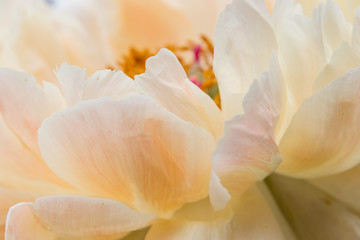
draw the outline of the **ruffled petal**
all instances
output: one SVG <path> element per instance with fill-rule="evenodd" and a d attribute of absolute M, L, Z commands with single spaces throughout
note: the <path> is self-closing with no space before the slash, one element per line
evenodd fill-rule
<path fill-rule="evenodd" d="M 314 83 L 314 91 L 318 91 L 326 86 L 339 77 L 344 75 L 347 71 L 360 65 L 360 60 L 359 56 L 355 54 L 354 48 L 347 42 L 343 42 L 339 48 L 335 50 L 329 62 L 325 66 L 322 70 L 319 75 L 316 79 Z"/>
<path fill-rule="evenodd" d="M 260 76 L 260 74 L 268 68 L 271 56 L 273 51 L 277 45 L 275 36 L 272 27 L 268 21 L 269 13 L 266 15 L 263 9 L 267 8 L 264 1 L 257 1 L 256 4 L 252 1 L 248 1 L 236 0 L 229 6 L 225 10 L 220 16 L 217 27 L 215 38 L 214 69 L 219 85 L 223 111 L 227 120 L 235 115 L 243 112 L 241 103 L 246 93 L 250 87 L 254 79 Z"/>
<path fill-rule="evenodd" d="M 360 151 L 360 128 L 358 123 L 360 115 L 360 67 L 349 71 L 343 76 L 337 79 L 326 87 L 316 93 L 310 98 L 304 101 L 300 108 L 293 118 L 279 145 L 280 151 L 284 159 L 278 170 L 282 173 L 304 178 L 315 178 L 344 171 L 354 166 L 359 163 Z"/>
<path fill-rule="evenodd" d="M 203 129 L 182 120 L 164 109 L 148 97 L 136 95 L 117 101 L 107 98 L 79 103 L 72 108 L 56 113 L 44 121 L 39 131 L 39 142 L 44 159 L 53 171 L 67 181 L 81 188 L 92 192 L 97 195 L 112 199 L 118 200 L 142 211 L 155 213 L 160 215 L 176 209 L 186 202 L 196 201 L 207 196 L 211 167 L 211 154 L 215 145 L 213 136 Z"/>
<path fill-rule="evenodd" d="M 58 70 L 56 74 L 69 107 L 74 105 L 78 101 L 98 98 L 104 96 L 109 96 L 115 99 L 120 99 L 136 91 L 135 84 L 133 80 L 120 71 L 102 70 L 96 72 L 88 78 L 86 75 L 86 69 L 84 69 L 64 63 Z"/>
<path fill-rule="evenodd" d="M 138 86 L 143 93 L 154 98 L 157 102 L 168 110 L 186 121 L 193 123 L 196 126 L 205 128 L 217 138 L 223 133 L 223 121 L 221 113 L 211 98 L 197 88 L 189 81 L 185 72 L 177 58 L 172 52 L 166 49 L 162 49 L 157 55 L 148 59 L 146 63 L 146 73 L 134 77 Z"/>
<path fill-rule="evenodd" d="M 224 135 L 219 141 L 213 156 L 213 168 L 215 172 L 220 179 L 221 183 L 229 192 L 233 196 L 239 196 L 249 188 L 255 182 L 263 179 L 277 167 L 281 160 L 274 138 L 275 129 L 278 121 L 281 109 L 282 93 L 282 79 L 280 70 L 277 61 L 273 57 L 270 72 L 264 73 L 261 80 L 256 80 L 250 89 L 244 100 L 244 106 L 245 114 L 236 117 L 226 122 Z M 210 190 L 210 199 L 217 198 L 215 191 Z M 210 189 L 215 188 L 217 185 L 210 185 Z"/>

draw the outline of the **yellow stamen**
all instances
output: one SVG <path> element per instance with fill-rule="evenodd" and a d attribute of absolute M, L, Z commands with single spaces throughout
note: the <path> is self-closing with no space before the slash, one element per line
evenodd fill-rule
<path fill-rule="evenodd" d="M 214 49 L 212 42 L 205 36 L 200 36 L 200 38 L 197 42 L 193 41 L 189 41 L 185 44 L 181 46 L 170 45 L 165 46 L 176 55 L 187 74 L 189 78 L 194 79 L 194 75 L 200 82 L 199 87 L 212 98 L 220 109 L 220 98 L 218 90 L 217 81 L 212 68 Z M 119 69 L 132 78 L 137 75 L 145 72 L 145 63 L 148 58 L 156 54 L 157 51 L 152 51 L 145 49 L 140 50 L 132 47 L 127 54 L 121 57 L 118 61 L 116 67 L 110 66 L 107 68 L 114 69 Z"/>

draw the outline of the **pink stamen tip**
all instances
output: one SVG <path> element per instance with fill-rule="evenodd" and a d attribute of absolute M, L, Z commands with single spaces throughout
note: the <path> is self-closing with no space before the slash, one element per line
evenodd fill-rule
<path fill-rule="evenodd" d="M 190 76 L 189 79 L 190 81 L 200 88 L 202 87 L 202 83 L 201 83 L 196 75 L 192 75 L 194 76 Z"/>
<path fill-rule="evenodd" d="M 193 50 L 194 51 L 195 61 L 195 62 L 199 62 L 200 55 L 201 49 L 201 45 L 196 45 Z"/>

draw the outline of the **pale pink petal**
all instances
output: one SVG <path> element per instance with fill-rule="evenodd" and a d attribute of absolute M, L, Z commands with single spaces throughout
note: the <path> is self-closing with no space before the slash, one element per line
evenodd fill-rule
<path fill-rule="evenodd" d="M 149 225 L 156 217 L 152 215 L 144 214 L 138 212 L 119 202 L 111 200 L 98 198 L 92 198 L 73 196 L 51 196 L 37 199 L 34 205 L 34 213 L 46 227 L 65 239 L 89 239 L 93 240 L 118 239 L 123 236 L 132 231 L 143 228 Z"/>
<path fill-rule="evenodd" d="M 314 240 L 333 239 L 360 239 L 360 218 L 358 214 L 346 205 L 320 190 L 303 180 L 299 180 L 274 174 L 267 181 L 272 193 L 288 222 L 299 239 L 310 239 Z"/>
<path fill-rule="evenodd" d="M 0 69 L 0 113 L 6 125 L 22 143 L 27 148 L 37 156 L 39 152 L 37 141 L 37 131 L 42 121 L 54 112 L 62 109 L 65 107 L 64 100 L 59 90 L 53 85 L 49 83 L 44 83 L 44 87 L 39 86 L 33 76 L 23 73 L 8 69 Z"/>
<path fill-rule="evenodd" d="M 227 120 L 235 115 L 243 112 L 241 103 L 246 93 L 250 87 L 254 79 L 258 77 L 268 68 L 272 52 L 277 47 L 276 39 L 272 27 L 268 21 L 268 17 L 263 10 L 267 8 L 264 2 L 257 1 L 257 5 L 251 1 L 247 1 L 235 0 L 221 15 L 218 23 L 215 38 L 214 69 L 219 85 L 223 111 Z"/>
<path fill-rule="evenodd" d="M 32 76 L 22 73 L 7 69 L 0 69 L 0 131 L 0 162 L 1 166 L 0 171 L 0 185 L 5 187 L 22 190 L 53 192 L 52 189 L 57 188 L 56 185 L 66 188 L 70 186 L 58 178 L 47 166 L 41 158 L 37 141 L 37 131 L 42 121 L 54 112 L 63 108 L 65 104 L 63 99 L 59 91 L 54 85 L 44 82 L 44 86 L 40 87 Z"/>
<path fill-rule="evenodd" d="M 157 55 L 148 59 L 146 63 L 146 73 L 135 77 L 136 82 L 143 93 L 154 98 L 157 102 L 168 110 L 186 121 L 190 122 L 199 127 L 205 128 L 217 138 L 223 133 L 223 121 L 221 113 L 209 96 L 199 90 L 189 81 L 185 72 L 177 58 L 172 52 L 166 49 L 162 49 Z"/>
<path fill-rule="evenodd" d="M 264 73 L 261 80 L 256 80 L 250 89 L 244 100 L 243 107 L 245 111 L 245 115 L 240 115 L 233 118 L 225 123 L 225 132 L 223 136 L 219 141 L 213 156 L 213 168 L 215 172 L 220 179 L 221 183 L 229 192 L 233 196 L 239 196 L 257 181 L 262 180 L 277 167 L 281 160 L 279 154 L 274 138 L 275 129 L 280 115 L 282 95 L 282 82 L 281 73 L 277 62 L 274 57 L 269 72 Z M 210 190 L 210 199 L 217 198 L 216 191 Z M 210 185 L 210 189 L 214 188 L 214 185 Z"/>
<path fill-rule="evenodd" d="M 39 131 L 39 142 L 44 159 L 53 171 L 67 181 L 81 188 L 92 192 L 97 195 L 123 202 L 141 211 L 162 214 L 176 209 L 186 202 L 196 201 L 207 196 L 211 167 L 211 154 L 214 148 L 214 138 L 208 132 L 189 123 L 168 112 L 148 97 L 134 95 L 119 101 L 106 98 L 78 103 L 72 108 L 56 113 L 44 121 Z"/>
<path fill-rule="evenodd" d="M 300 108 L 293 118 L 279 145 L 280 151 L 284 159 L 278 170 L 282 173 L 304 178 L 313 178 L 320 177 L 344 171 L 354 166 L 359 163 L 360 155 L 360 129 L 359 125 L 360 109 L 360 67 L 349 71 L 343 76 L 337 79 L 326 87 L 316 93 L 310 98 L 304 101 Z"/>
<path fill-rule="evenodd" d="M 8 211 L 10 207 L 18 203 L 23 202 L 29 202 L 35 200 L 36 194 L 10 189 L 0 188 L 0 225 L 5 225 L 6 216 Z"/>
<path fill-rule="evenodd" d="M 102 70 L 96 72 L 88 78 L 86 75 L 86 69 L 84 69 L 64 63 L 57 71 L 56 74 L 69 107 L 74 105 L 78 101 L 98 98 L 104 96 L 109 96 L 115 99 L 120 99 L 136 91 L 134 81 L 128 77 L 121 71 Z"/>
<path fill-rule="evenodd" d="M 34 212 L 33 203 L 19 203 L 11 208 L 7 218 L 5 236 L 5 240 L 35 240 L 33 239 L 40 240 L 59 240 L 58 236 L 57 236 L 46 228 L 46 227 L 39 223 L 39 220 L 35 217 Z"/>

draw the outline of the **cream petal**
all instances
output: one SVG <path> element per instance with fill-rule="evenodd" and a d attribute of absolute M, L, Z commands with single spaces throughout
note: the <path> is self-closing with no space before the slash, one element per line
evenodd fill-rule
<path fill-rule="evenodd" d="M 359 215 L 351 210 L 346 206 L 329 195 L 321 191 L 310 184 L 303 180 L 299 180 L 278 175 L 271 175 L 268 180 L 270 188 L 278 204 L 295 233 L 299 239 L 310 239 L 314 240 L 333 239 L 359 239 L 360 235 L 360 220 Z"/>
<path fill-rule="evenodd" d="M 329 62 L 325 66 L 316 79 L 314 83 L 314 91 L 318 91 L 339 77 L 345 74 L 348 70 L 356 67 L 360 65 L 360 60 L 359 56 L 355 54 L 354 48 L 347 42 L 343 42 L 341 46 L 337 49 L 336 49 L 331 58 Z"/>
<path fill-rule="evenodd" d="M 74 66 L 72 66 L 64 62 L 56 72 L 56 76 L 59 82 L 61 87 L 68 106 L 73 106 L 74 104 L 82 99 L 82 93 L 85 86 L 87 77 L 86 74 L 86 69 L 84 69 Z"/>
<path fill-rule="evenodd" d="M 309 180 L 311 183 L 320 189 L 329 194 L 334 198 L 339 200 L 345 203 L 350 207 L 360 213 L 360 165 L 357 166 L 348 170 L 344 172 L 326 177 Z"/>
<path fill-rule="evenodd" d="M 144 96 L 134 95 L 119 101 L 106 98 L 78 103 L 72 108 L 56 113 L 44 121 L 39 131 L 39 142 L 43 157 L 52 170 L 64 179 L 78 187 L 91 191 L 96 195 L 121 201 L 141 211 L 164 215 L 176 209 L 186 202 L 196 201 L 207 196 L 211 167 L 211 154 L 214 148 L 214 138 L 206 131 L 182 120 L 164 109 L 149 98 Z"/>
<path fill-rule="evenodd" d="M 268 189 L 264 183 L 260 182 L 251 187 L 248 191 L 244 193 L 242 197 L 235 202 L 233 202 L 234 214 L 231 224 L 232 232 L 232 239 L 236 240 L 239 239 L 248 240 L 266 239 L 289 240 L 295 240 L 297 239 L 294 234 Z"/>
<path fill-rule="evenodd" d="M 109 96 L 115 99 L 120 99 L 136 91 L 135 84 L 133 80 L 120 71 L 102 70 L 96 72 L 88 78 L 86 75 L 86 69 L 84 69 L 64 63 L 57 71 L 56 74 L 67 102 L 68 106 L 72 106 L 78 101 L 98 98 L 104 96 Z"/>
<path fill-rule="evenodd" d="M 357 7 L 355 11 L 355 18 L 352 35 L 352 45 L 357 55 L 360 56 L 360 7 Z M 360 2 L 360 0 L 358 1 Z M 360 3 L 358 4 L 360 5 Z"/>
<path fill-rule="evenodd" d="M 307 178 L 315 178 L 344 171 L 354 166 L 359 163 L 360 145 L 360 130 L 358 122 L 360 114 L 360 104 L 359 100 L 360 84 L 360 67 L 349 71 L 343 76 L 337 79 L 326 87 L 316 93 L 310 98 L 305 101 L 293 118 L 289 127 L 281 140 L 279 147 L 284 160 L 277 170 L 282 173 L 298 177 Z"/>
<path fill-rule="evenodd" d="M 293 103 L 285 103 L 295 105 L 290 108 L 295 108 L 295 110 L 299 107 L 304 99 L 311 96 L 313 92 L 313 83 L 326 62 L 326 58 L 319 24 L 317 18 L 310 19 L 303 15 L 297 14 L 291 7 L 293 6 L 285 0 L 280 2 L 285 4 L 285 7 L 279 4 L 275 6 L 274 14 L 282 15 L 280 19 L 274 24 L 274 27 L 278 41 L 278 51 L 279 61 L 287 88 L 288 88 L 287 99 L 292 99 Z M 275 13 L 276 10 L 280 13 Z M 279 10 L 276 9 L 278 6 Z M 289 5 L 288 7 L 285 3 Z"/>
<path fill-rule="evenodd" d="M 186 121 L 190 122 L 199 127 L 203 127 L 213 134 L 216 138 L 220 137 L 223 131 L 223 120 L 221 112 L 216 106 L 212 99 L 199 89 L 189 81 L 185 72 L 177 58 L 172 52 L 166 49 L 162 49 L 156 56 L 149 58 L 146 62 L 146 73 L 134 77 L 138 86 L 143 93 L 155 99 L 159 104 Z"/>
<path fill-rule="evenodd" d="M 38 156 L 39 152 L 37 141 L 37 131 L 42 121 L 54 112 L 62 109 L 65 107 L 64 100 L 59 90 L 55 86 L 50 83 L 44 83 L 43 87 L 39 86 L 33 76 L 23 73 L 8 69 L 0 69 L 0 113 L 8 127 L 24 145 L 28 149 Z"/>
<path fill-rule="evenodd" d="M 228 220 L 218 220 L 211 222 L 190 222 L 168 221 L 164 221 L 154 224 L 150 229 L 145 239 L 148 240 L 154 240 L 158 239 L 169 240 L 181 240 L 185 239 L 190 240 L 217 240 L 230 239 L 231 233 L 228 229 Z"/>
<path fill-rule="evenodd" d="M 175 240 L 179 239 L 214 240 L 256 240 L 260 239 L 295 240 L 294 236 L 271 197 L 270 193 L 268 193 L 265 186 L 257 187 L 254 186 L 243 195 L 241 199 L 237 199 L 233 214 L 229 214 L 204 221 L 190 221 L 180 220 L 160 221 L 154 224 L 150 229 L 145 240 L 162 239 L 168 239 Z"/>
<path fill-rule="evenodd" d="M 220 179 L 221 183 L 229 192 L 233 196 L 239 196 L 257 181 L 264 179 L 267 175 L 277 167 L 281 160 L 274 138 L 275 129 L 280 115 L 282 98 L 282 79 L 280 70 L 277 62 L 274 56 L 271 62 L 270 71 L 263 74 L 262 79 L 254 82 L 244 100 L 244 106 L 245 114 L 233 118 L 225 123 L 225 131 L 223 136 L 219 141 L 213 155 L 213 168 L 215 172 Z M 218 197 L 214 194 L 216 191 L 210 190 L 210 199 Z M 210 189 L 217 187 L 210 184 Z"/>
<path fill-rule="evenodd" d="M 338 4 L 331 0 L 328 0 L 324 5 L 320 4 L 319 8 L 315 10 L 314 14 L 320 14 L 320 21 L 322 34 L 325 47 L 329 48 L 331 52 L 332 51 L 339 47 L 343 40 L 350 40 L 351 29 L 341 9 Z"/>
<path fill-rule="evenodd" d="M 149 225 L 156 217 L 152 215 L 144 214 L 138 212 L 119 202 L 111 200 L 98 198 L 91 198 L 75 196 L 50 196 L 36 199 L 34 206 L 34 213 L 46 227 L 65 239 L 88 239 L 94 240 L 117 239 L 132 231 L 143 228 Z"/>
<path fill-rule="evenodd" d="M 273 30 L 265 15 L 261 9 L 266 8 L 265 2 L 255 4 L 251 1 L 236 0 L 229 6 L 225 10 L 220 16 L 217 27 L 215 38 L 214 69 L 219 85 L 223 111 L 227 120 L 235 115 L 243 112 L 241 104 L 242 100 L 253 81 L 253 79 L 259 77 L 261 73 L 268 68 L 272 52 L 277 45 Z M 262 3 L 264 6 L 260 7 Z"/>
<path fill-rule="evenodd" d="M 40 224 L 38 220 L 34 214 L 33 203 L 20 203 L 10 208 L 7 218 L 5 234 L 5 240 L 35 240 L 33 239 L 40 240 L 61 240 L 56 235 L 48 230 L 44 226 Z"/>

